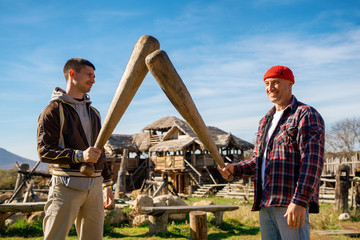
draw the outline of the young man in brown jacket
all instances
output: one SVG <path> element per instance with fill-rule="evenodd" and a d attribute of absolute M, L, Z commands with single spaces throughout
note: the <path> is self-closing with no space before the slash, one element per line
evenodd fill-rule
<path fill-rule="evenodd" d="M 64 67 L 64 75 L 66 79 L 66 91 L 56 88 L 48 105 L 42 112 L 39 118 L 37 136 L 38 153 L 41 161 L 52 165 L 52 180 L 47 203 L 45 207 L 45 217 L 43 223 L 44 239 L 65 239 L 74 221 L 79 239 L 102 239 L 103 231 L 104 208 L 113 204 L 113 196 L 111 188 L 111 171 L 104 158 L 104 154 L 100 149 L 93 147 L 101 127 L 101 122 L 99 112 L 91 106 L 90 98 L 87 94 L 95 82 L 95 66 L 87 60 L 79 58 L 74 58 L 67 61 Z M 89 177 L 80 173 L 80 167 L 83 162 L 94 163 L 95 173 Z"/>

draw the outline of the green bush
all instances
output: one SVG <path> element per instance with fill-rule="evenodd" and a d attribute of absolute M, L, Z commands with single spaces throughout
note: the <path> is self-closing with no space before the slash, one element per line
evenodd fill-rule
<path fill-rule="evenodd" d="M 0 169 L 0 190 L 12 190 L 16 187 L 15 186 L 17 175 L 17 170 L 15 169 L 11 169 L 7 170 L 3 169 Z"/>

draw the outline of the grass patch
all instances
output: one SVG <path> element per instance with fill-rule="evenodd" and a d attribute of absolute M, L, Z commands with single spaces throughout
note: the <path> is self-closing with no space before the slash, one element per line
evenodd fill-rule
<path fill-rule="evenodd" d="M 26 220 L 18 220 L 15 224 L 0 231 L 0 236 L 8 236 L 12 237 L 17 236 L 35 236 L 33 237 L 42 236 L 43 234 L 42 227 L 42 223 L 40 222 L 35 222 L 32 224 L 28 224 Z"/>
<path fill-rule="evenodd" d="M 214 240 L 218 239 L 231 240 L 241 239 L 252 240 L 261 240 L 258 216 L 258 212 L 251 212 L 252 203 L 245 203 L 236 199 L 229 199 L 213 196 L 207 198 L 188 198 L 184 200 L 189 205 L 193 205 L 196 201 L 207 200 L 211 201 L 216 204 L 227 205 L 236 205 L 240 209 L 233 211 L 229 211 L 224 213 L 223 223 L 219 226 L 215 225 L 214 216 L 210 214 L 208 217 L 208 240 Z M 126 223 L 119 226 L 104 225 L 104 239 L 113 239 L 132 240 L 137 239 L 160 240 L 171 238 L 179 240 L 189 240 L 190 232 L 189 215 L 183 220 L 169 220 L 168 227 L 168 233 L 153 235 L 148 235 L 148 223 L 138 227 L 131 227 Z M 340 222 L 338 219 L 339 213 L 333 204 L 321 204 L 320 209 L 320 214 L 310 214 L 311 230 L 334 230 L 345 229 L 350 224 L 357 226 L 360 219 L 360 213 L 354 209 L 349 211 L 352 220 L 345 222 Z M 41 222 L 36 222 L 30 225 L 24 220 L 19 220 L 16 224 L 10 227 L 6 227 L 0 233 L 0 238 L 8 240 L 21 240 L 28 239 L 35 240 L 42 239 L 42 226 Z M 71 229 L 67 240 L 78 239 L 74 225 Z M 350 239 L 349 237 L 339 236 L 340 237 L 322 238 L 311 238 L 314 239 Z M 124 209 L 125 214 L 130 214 L 130 209 Z"/>
<path fill-rule="evenodd" d="M 310 219 L 311 229 L 322 230 L 338 230 L 342 229 L 339 224 L 339 220 L 338 219 L 339 213 L 336 208 L 334 204 L 327 204 L 325 203 L 320 205 L 320 213 L 318 214 L 310 214 Z"/>

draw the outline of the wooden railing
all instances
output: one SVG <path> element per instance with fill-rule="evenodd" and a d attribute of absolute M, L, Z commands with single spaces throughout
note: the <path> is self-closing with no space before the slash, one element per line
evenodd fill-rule
<path fill-rule="evenodd" d="M 194 166 L 197 167 L 212 166 L 216 166 L 216 162 L 215 161 L 212 157 L 211 155 L 206 154 L 203 154 L 199 155 L 195 155 L 196 157 Z"/>
<path fill-rule="evenodd" d="M 159 143 L 164 135 L 154 135 L 150 137 L 150 143 L 151 145 L 155 145 L 155 144 Z"/>
<path fill-rule="evenodd" d="M 173 155 L 174 156 L 156 157 L 156 169 L 160 170 L 161 169 L 184 169 L 185 167 L 184 162 L 184 158 L 183 156 Z"/>

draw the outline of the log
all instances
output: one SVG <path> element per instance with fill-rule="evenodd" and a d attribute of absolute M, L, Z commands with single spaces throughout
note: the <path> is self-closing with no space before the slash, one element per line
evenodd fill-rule
<path fill-rule="evenodd" d="M 117 183 L 116 182 L 115 194 L 115 198 L 123 198 L 125 194 L 126 190 L 126 169 L 128 153 L 128 149 L 124 149 L 123 154 L 122 160 L 120 164 L 120 168 L 118 172 Z"/>
<path fill-rule="evenodd" d="M 352 237 L 359 237 L 360 235 L 360 231 L 352 230 L 314 230 L 313 233 L 316 233 L 318 235 L 346 235 Z"/>
<path fill-rule="evenodd" d="M 350 171 L 350 167 L 346 165 L 342 164 L 343 165 L 339 165 L 338 170 L 336 176 L 335 198 L 335 203 L 339 211 L 343 213 L 347 213 L 348 211 L 348 191 L 350 187 L 349 175 Z"/>
<path fill-rule="evenodd" d="M 170 213 L 168 214 L 179 213 L 188 213 L 194 211 L 216 212 L 221 211 L 232 211 L 238 209 L 238 206 L 228 205 L 201 205 L 199 206 L 174 206 L 154 207 L 142 207 L 140 210 L 139 208 L 140 214 L 155 215 L 159 215 L 165 212 Z"/>
<path fill-rule="evenodd" d="M 33 203 L 16 203 L 0 204 L 0 229 L 4 229 L 5 225 L 5 221 L 8 217 L 12 216 L 14 212 L 23 212 L 27 213 L 31 212 L 42 211 L 44 210 L 45 202 L 39 202 Z"/>
<path fill-rule="evenodd" d="M 202 211 L 192 211 L 194 212 L 190 212 L 190 239 L 195 240 L 206 240 L 207 238 L 207 217 L 206 212 Z"/>
<path fill-rule="evenodd" d="M 11 212 L 23 212 L 27 213 L 30 212 L 43 211 L 46 202 L 29 202 L 27 203 L 14 203 L 4 204 L 0 204 L 0 213 Z"/>

